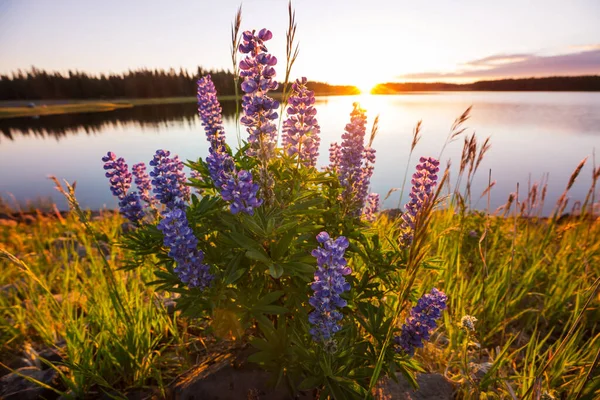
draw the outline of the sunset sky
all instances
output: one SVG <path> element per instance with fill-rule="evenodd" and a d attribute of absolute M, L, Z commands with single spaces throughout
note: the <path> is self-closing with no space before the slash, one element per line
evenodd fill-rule
<path fill-rule="evenodd" d="M 468 81 L 512 77 L 600 74 L 600 0 L 544 0 L 462 1 L 440 0 L 425 1 L 383 0 L 295 0 L 293 4 L 297 16 L 300 53 L 293 75 L 338 84 L 368 85 L 386 81 Z M 240 0 L 119 1 L 41 0 L 0 0 L 0 74 L 32 66 L 53 70 L 77 69 L 92 72 L 120 72 L 141 67 L 156 68 L 184 67 L 194 72 L 198 64 L 208 68 L 230 68 L 230 26 Z M 285 53 L 285 32 L 287 25 L 287 0 L 244 0 L 243 5 L 243 29 L 270 28 L 275 36 L 267 47 L 280 61 L 278 72 L 282 76 Z"/>

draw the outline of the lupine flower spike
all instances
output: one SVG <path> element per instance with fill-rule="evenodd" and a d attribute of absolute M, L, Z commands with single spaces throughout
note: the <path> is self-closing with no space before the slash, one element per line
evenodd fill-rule
<path fill-rule="evenodd" d="M 428 341 L 432 331 L 437 327 L 436 320 L 440 318 L 444 309 L 446 308 L 447 296 L 442 292 L 434 287 L 429 294 L 425 294 L 419 299 L 417 304 L 410 312 L 410 314 L 402 328 L 401 335 L 395 336 L 394 341 L 398 346 L 397 351 L 402 351 L 410 356 L 414 355 L 415 348 L 423 348 L 423 341 Z"/>
<path fill-rule="evenodd" d="M 342 200 L 346 207 L 349 215 L 355 217 L 359 217 L 363 210 L 368 192 L 370 181 L 373 171 L 373 165 L 375 161 L 375 150 L 371 148 L 365 148 L 364 141 L 366 130 L 366 119 L 365 110 L 361 109 L 359 103 L 354 103 L 354 108 L 351 114 L 351 119 L 350 123 L 346 125 L 345 132 L 342 136 L 343 140 L 341 146 L 334 144 L 330 147 L 330 169 L 338 174 L 340 182 L 344 189 L 342 196 Z"/>
<path fill-rule="evenodd" d="M 157 227 L 163 233 L 164 239 L 164 245 L 170 248 L 169 255 L 177 264 L 174 270 L 177 274 L 182 282 L 192 288 L 196 288 L 204 289 L 209 285 L 213 277 L 209 272 L 209 266 L 203 263 L 204 258 L 204 254 L 201 250 L 197 249 L 198 241 L 188 223 L 185 211 L 182 208 L 176 207 L 165 212 L 162 219 Z"/>
<path fill-rule="evenodd" d="M 282 145 L 287 154 L 291 156 L 297 154 L 299 162 L 308 167 L 314 167 L 316 164 L 320 140 L 319 134 L 320 130 L 316 117 L 317 109 L 313 106 L 315 102 L 314 92 L 307 89 L 306 84 L 308 80 L 304 77 L 297 80 L 292 86 L 292 94 L 288 100 L 288 106 L 287 111 L 288 117 L 283 124 L 283 128 Z"/>
<path fill-rule="evenodd" d="M 106 156 L 102 157 L 104 164 L 105 176 L 110 180 L 110 189 L 113 195 L 119 199 L 119 205 L 121 214 L 133 223 L 137 223 L 143 219 L 144 215 L 138 193 L 134 191 L 128 193 L 131 186 L 132 178 L 132 174 L 128 171 L 128 166 L 123 158 L 117 158 L 114 152 L 108 152 Z"/>
<path fill-rule="evenodd" d="M 156 199 L 162 204 L 166 205 L 167 209 L 180 208 L 185 209 L 185 203 L 190 199 L 190 188 L 185 184 L 186 180 L 185 173 L 182 171 L 184 166 L 177 156 L 169 158 L 171 152 L 163 150 L 158 150 L 149 164 L 155 168 L 149 173 L 152 178 L 151 182 L 154 187 L 153 191 L 156 195 Z"/>
<path fill-rule="evenodd" d="M 405 206 L 406 210 L 402 217 L 401 229 L 403 230 L 403 234 L 401 240 L 402 245 L 409 246 L 412 242 L 414 235 L 415 223 L 418 212 L 422 209 L 423 205 L 432 195 L 437 183 L 439 167 L 439 161 L 430 157 L 429 158 L 421 157 L 411 181 L 412 185 L 410 196 L 410 200 Z"/>
<path fill-rule="evenodd" d="M 268 170 L 268 164 L 275 154 L 277 128 L 274 121 L 279 116 L 275 110 L 279 107 L 279 103 L 267 95 L 268 91 L 276 89 L 278 85 L 274 79 L 277 59 L 269 53 L 264 43 L 272 38 L 272 33 L 266 29 L 261 29 L 257 34 L 253 31 L 247 31 L 243 33 L 239 50 L 247 55 L 240 63 L 240 76 L 243 80 L 241 87 L 245 94 L 242 98 L 242 104 L 244 115 L 240 120 L 241 124 L 247 127 L 249 147 L 247 152 L 248 156 L 256 156 L 260 162 L 259 179 L 264 199 L 268 204 L 272 204 L 274 180 Z"/>
<path fill-rule="evenodd" d="M 330 238 L 327 232 L 322 232 L 317 235 L 317 240 L 322 246 L 312 251 L 312 255 L 317 259 L 317 268 L 311 288 L 315 293 L 309 300 L 309 304 L 315 308 L 309 315 L 309 322 L 314 326 L 309 330 L 314 340 L 326 344 L 331 341 L 333 335 L 341 329 L 339 323 L 344 316 L 337 310 L 346 306 L 347 302 L 339 296 L 350 289 L 350 284 L 343 278 L 352 272 L 348 266 L 344 256 L 345 251 L 349 244 L 347 238 L 341 236 L 334 240 Z"/>
<path fill-rule="evenodd" d="M 379 210 L 379 203 L 380 199 L 379 194 L 375 193 L 371 193 L 367 198 L 366 204 L 363 213 L 363 218 L 367 221 L 373 222 L 376 218 L 376 214 Z"/>
<path fill-rule="evenodd" d="M 227 150 L 226 145 L 221 113 L 222 110 L 217 98 L 217 93 L 209 74 L 198 81 L 198 108 L 200 117 L 210 144 L 209 155 L 206 160 L 211 178 L 216 188 L 220 193 L 224 200 L 230 202 L 230 211 L 234 214 L 241 212 L 253 215 L 254 209 L 262 204 L 262 200 L 257 199 L 258 185 L 253 183 L 252 173 L 242 170 L 237 172 L 235 167 L 234 160 Z"/>
<path fill-rule="evenodd" d="M 151 182 L 150 178 L 146 171 L 146 165 L 143 163 L 138 163 L 133 165 L 132 172 L 135 178 L 135 183 L 138 189 L 139 195 L 142 200 L 148 205 L 146 206 L 152 207 L 155 200 L 153 196 L 150 194 L 152 189 Z"/>

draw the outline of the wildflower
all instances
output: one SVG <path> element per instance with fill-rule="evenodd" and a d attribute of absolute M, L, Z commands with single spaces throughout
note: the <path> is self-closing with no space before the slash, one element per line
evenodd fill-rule
<path fill-rule="evenodd" d="M 310 285 L 315 294 L 309 299 L 309 304 L 315 308 L 309 315 L 309 322 L 314 326 L 309 330 L 315 341 L 320 341 L 325 344 L 329 343 L 333 335 L 341 329 L 339 323 L 344 316 L 337 309 L 347 306 L 347 302 L 339 296 L 344 292 L 350 290 L 350 286 L 344 277 L 352 272 L 348 266 L 344 256 L 345 251 L 349 244 L 348 239 L 341 235 L 335 240 L 331 239 L 327 232 L 322 232 L 317 235 L 317 240 L 322 246 L 312 251 L 312 255 L 317 259 L 318 266 L 314 276 L 314 282 Z"/>
<path fill-rule="evenodd" d="M 113 195 L 119 199 L 119 206 L 121 214 L 133 223 L 137 223 L 143 219 L 144 215 L 140 201 L 140 197 L 136 191 L 127 193 L 131 186 L 132 178 L 132 174 L 128 171 L 128 166 L 122 157 L 117 158 L 114 152 L 108 152 L 107 155 L 102 157 L 104 164 L 103 168 L 107 171 L 105 175 L 110 180 L 110 189 Z"/>
<path fill-rule="evenodd" d="M 150 194 L 152 188 L 150 178 L 146 171 L 146 167 L 144 163 L 138 163 L 133 165 L 132 170 L 135 177 L 135 183 L 138 189 L 139 195 L 142 200 L 149 206 L 152 206 L 154 202 L 154 198 Z"/>
<path fill-rule="evenodd" d="M 243 170 L 236 172 L 234 160 L 227 150 L 221 114 L 222 109 L 218 101 L 215 88 L 209 74 L 198 81 L 198 106 L 200 117 L 210 143 L 209 155 L 206 159 L 210 176 L 215 186 L 225 201 L 231 202 L 230 207 L 231 213 L 236 214 L 241 211 L 252 215 L 254 208 L 261 205 L 262 201 L 257 198 L 258 185 L 254 184 L 251 173 Z"/>
<path fill-rule="evenodd" d="M 304 77 L 296 80 L 292 87 L 293 92 L 288 101 L 288 106 L 287 111 L 288 117 L 283 123 L 283 130 L 282 143 L 284 148 L 288 155 L 298 154 L 299 161 L 303 163 L 305 166 L 314 167 L 316 163 L 320 141 L 319 133 L 320 129 L 316 117 L 317 110 L 313 105 L 315 102 L 314 92 L 307 89 L 306 84 L 308 80 Z"/>
<path fill-rule="evenodd" d="M 331 164 L 330 168 L 338 173 L 340 183 L 343 187 L 342 200 L 346 206 L 349 215 L 356 217 L 360 216 L 365 204 L 371 177 L 373 172 L 373 165 L 375 161 L 375 150 L 371 148 L 365 148 L 364 144 L 364 140 L 366 129 L 366 119 L 365 110 L 361 109 L 358 103 L 354 103 L 354 108 L 351 114 L 351 122 L 346 125 L 345 132 L 342 136 L 343 140 L 341 146 L 332 145 L 330 149 L 330 160 Z"/>
<path fill-rule="evenodd" d="M 251 146 L 248 152 L 248 156 L 257 156 L 261 160 L 265 162 L 273 157 L 276 144 L 276 124 L 272 121 L 278 118 L 278 114 L 275 110 L 279 107 L 279 103 L 266 95 L 268 91 L 276 89 L 278 85 L 274 78 L 276 74 L 274 67 L 277 63 L 277 58 L 268 53 L 264 43 L 272 38 L 272 33 L 266 29 L 262 29 L 256 35 L 254 31 L 247 31 L 243 33 L 239 50 L 245 54 L 249 54 L 239 63 L 240 75 L 243 79 L 241 86 L 242 90 L 245 94 L 242 98 L 242 105 L 244 114 L 240 122 L 247 127 L 248 141 Z"/>
<path fill-rule="evenodd" d="M 379 204 L 380 198 L 378 193 L 372 193 L 368 195 L 365 207 L 363 213 L 363 218 L 368 221 L 373 222 L 376 218 L 376 214 L 379 210 Z"/>
<path fill-rule="evenodd" d="M 167 210 L 164 214 L 162 219 L 157 226 L 164 236 L 164 245 L 170 248 L 168 255 L 178 264 L 174 270 L 177 274 L 182 282 L 192 288 L 196 288 L 205 289 L 210 283 L 213 277 L 209 272 L 209 266 L 203 263 L 204 258 L 204 254 L 201 250 L 197 249 L 198 244 L 198 240 L 189 226 L 185 211 L 182 208 L 176 207 Z"/>
<path fill-rule="evenodd" d="M 436 326 L 436 320 L 440 318 L 443 311 L 446 307 L 447 296 L 442 292 L 434 287 L 429 294 L 425 294 L 419 299 L 417 305 L 410 310 L 410 314 L 402 328 L 401 335 L 394 337 L 395 343 L 399 346 L 398 351 L 402 350 L 408 355 L 413 356 L 415 348 L 423 348 L 423 342 L 429 340 L 431 332 Z"/>
<path fill-rule="evenodd" d="M 154 191 L 157 200 L 166 205 L 169 210 L 177 207 L 184 208 L 186 203 L 190 197 L 190 188 L 185 185 L 186 179 L 183 169 L 184 166 L 177 156 L 169 158 L 171 152 L 163 150 L 158 150 L 149 164 L 155 168 L 150 172 L 150 176 L 153 178 L 151 182 L 154 187 Z"/>
<path fill-rule="evenodd" d="M 257 193 L 259 188 L 258 184 L 253 183 L 252 176 L 250 172 L 242 170 L 237 173 L 237 175 L 233 174 L 229 176 L 223 185 L 221 194 L 224 200 L 231 202 L 230 207 L 231 214 L 236 214 L 240 212 L 244 212 L 250 215 L 254 213 L 254 208 L 258 207 L 262 204 L 262 200 L 257 198 Z"/>
<path fill-rule="evenodd" d="M 433 158 L 421 157 L 411 181 L 412 185 L 410 196 L 410 201 L 405 205 L 406 211 L 402 216 L 402 222 L 401 227 L 404 231 L 401 240 L 402 244 L 406 246 L 410 245 L 413 239 L 416 219 L 418 213 L 426 202 L 431 198 L 434 189 L 437 184 L 437 173 L 439 170 L 439 161 Z"/>
<path fill-rule="evenodd" d="M 464 315 L 461 319 L 460 325 L 461 329 L 463 329 L 467 332 L 471 333 L 475 331 L 475 322 L 479 321 L 476 317 L 469 315 Z"/>
<path fill-rule="evenodd" d="M 332 143 L 331 143 L 329 151 L 330 156 L 329 157 L 330 162 L 329 169 L 336 174 L 339 173 L 339 168 L 341 156 L 341 146 L 336 142 Z"/>

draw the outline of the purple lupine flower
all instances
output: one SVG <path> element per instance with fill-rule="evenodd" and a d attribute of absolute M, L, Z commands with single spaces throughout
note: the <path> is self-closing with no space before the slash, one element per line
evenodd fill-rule
<path fill-rule="evenodd" d="M 268 91 L 276 89 L 278 85 L 274 78 L 276 74 L 273 67 L 277 62 L 277 58 L 268 53 L 264 43 L 272 38 L 272 33 L 266 29 L 262 29 L 256 35 L 254 31 L 247 31 L 243 33 L 239 50 L 245 54 L 249 54 L 239 63 L 240 75 L 243 79 L 241 86 L 242 90 L 245 94 L 242 98 L 242 104 L 244 115 L 240 121 L 247 129 L 250 146 L 247 153 L 250 156 L 257 156 L 264 164 L 273 157 L 276 144 L 276 124 L 272 121 L 278 118 L 278 114 L 275 110 L 279 107 L 279 103 L 267 95 Z"/>
<path fill-rule="evenodd" d="M 403 232 L 401 239 L 401 243 L 405 246 L 409 246 L 412 242 L 414 235 L 415 223 L 417 215 L 425 203 L 432 195 L 434 189 L 437 184 L 437 173 L 439 170 L 439 161 L 431 157 L 420 157 L 420 164 L 416 166 L 416 171 L 413 175 L 411 180 L 412 188 L 410 194 L 410 201 L 405 205 L 406 211 L 402 216 L 402 220 L 401 228 Z"/>
<path fill-rule="evenodd" d="M 362 210 L 363 207 L 367 198 L 370 185 L 370 180 L 372 176 L 374 171 L 375 155 L 375 149 L 369 147 L 365 149 L 363 154 L 364 164 L 361 169 L 361 173 L 357 182 L 355 186 L 356 200 L 358 202 L 358 206 Z"/>
<path fill-rule="evenodd" d="M 227 150 L 221 114 L 222 110 L 217 98 L 216 90 L 209 74 L 198 81 L 198 107 L 200 116 L 210 144 L 209 155 L 206 160 L 211 179 L 224 200 L 230 202 L 230 211 L 234 214 L 244 212 L 253 215 L 253 209 L 261 205 L 262 201 L 257 198 L 258 185 L 254 184 L 251 173 L 243 170 L 236 172 L 234 160 Z"/>
<path fill-rule="evenodd" d="M 331 170 L 337 170 L 340 183 L 344 189 L 341 198 L 347 209 L 347 212 L 350 216 L 359 217 L 364 207 L 370 183 L 370 179 L 374 169 L 373 164 L 375 160 L 375 150 L 371 148 L 365 148 L 364 143 L 364 139 L 366 131 L 366 119 L 365 110 L 361 109 L 359 103 L 353 103 L 354 108 L 351 114 L 351 119 L 350 123 L 346 125 L 345 132 L 342 136 L 343 140 L 339 150 L 336 144 L 330 148 L 330 152 Z"/>
<path fill-rule="evenodd" d="M 192 288 L 199 288 L 202 290 L 208 286 L 214 277 L 210 274 L 208 265 L 203 263 L 204 257 L 204 253 L 197 248 L 198 244 L 198 240 L 189 226 L 185 211 L 182 208 L 176 207 L 171 209 L 167 209 L 157 227 L 163 234 L 163 238 L 164 245 L 170 248 L 169 255 L 177 264 L 174 270 L 177 274 L 182 282 Z"/>
<path fill-rule="evenodd" d="M 288 100 L 288 106 L 287 111 L 288 117 L 283 123 L 282 145 L 289 156 L 297 154 L 300 162 L 309 167 L 315 167 L 317 159 L 320 141 L 319 133 L 320 129 L 316 117 L 317 109 L 313 106 L 315 102 L 314 92 L 307 89 L 306 84 L 308 80 L 304 77 L 296 80 L 292 87 L 292 93 Z"/>
<path fill-rule="evenodd" d="M 183 168 L 184 166 L 177 156 L 169 158 L 171 152 L 163 150 L 158 150 L 149 164 L 155 168 L 150 172 L 150 176 L 153 178 L 151 182 L 154 187 L 153 191 L 157 199 L 169 209 L 177 207 L 184 208 L 186 203 L 190 197 L 190 188 L 185 184 L 186 178 Z"/>
<path fill-rule="evenodd" d="M 419 299 L 417 304 L 410 312 L 410 314 L 402 328 L 401 334 L 393 339 L 398 346 L 397 352 L 401 350 L 410 356 L 414 355 L 415 348 L 423 348 L 423 341 L 428 341 L 432 331 L 437 327 L 436 320 L 440 318 L 444 309 L 446 308 L 447 296 L 442 292 L 434 287 L 429 294 L 425 294 Z"/>
<path fill-rule="evenodd" d="M 331 239 L 327 232 L 322 232 L 317 235 L 317 240 L 322 246 L 315 249 L 311 253 L 317 260 L 318 265 L 314 277 L 314 282 L 310 285 L 315 294 L 309 299 L 309 304 L 315 308 L 308 316 L 309 322 L 314 326 L 309 330 L 314 340 L 326 343 L 330 341 L 333 335 L 341 329 L 339 323 L 344 316 L 337 310 L 346 306 L 347 302 L 339 296 L 350 289 L 350 284 L 343 278 L 352 272 L 348 266 L 344 256 L 345 251 L 349 244 L 348 239 L 342 235 L 335 240 Z"/>
<path fill-rule="evenodd" d="M 240 212 L 244 212 L 250 215 L 254 215 L 254 208 L 259 207 L 262 203 L 262 199 L 257 198 L 257 195 L 259 188 L 258 184 L 253 183 L 252 175 L 249 171 L 242 170 L 236 174 L 232 174 L 228 176 L 222 187 L 221 195 L 225 201 L 231 202 L 230 207 L 231 214 L 236 214 Z"/>
<path fill-rule="evenodd" d="M 134 191 L 128 193 L 132 180 L 132 175 L 129 171 L 128 166 L 122 157 L 117 158 L 114 152 L 108 152 L 107 155 L 102 157 L 102 161 L 105 163 L 103 168 L 107 171 L 105 175 L 110 180 L 110 189 L 113 195 L 119 199 L 118 203 L 121 214 L 133 223 L 138 223 L 143 219 L 144 215 L 140 200 L 138 193 Z"/>
<path fill-rule="evenodd" d="M 152 189 L 151 185 L 151 181 L 149 176 L 146 171 L 146 166 L 142 161 L 142 163 L 133 164 L 132 171 L 135 178 L 135 183 L 137 187 L 140 198 L 149 206 L 152 207 L 154 202 L 154 198 L 152 197 L 150 193 Z"/>
<path fill-rule="evenodd" d="M 215 87 L 210 75 L 206 75 L 197 81 L 197 90 L 198 112 L 205 130 L 207 138 L 210 143 L 212 148 L 221 150 L 221 147 L 225 148 L 225 136 L 222 118 L 222 108 L 218 100 Z"/>
<path fill-rule="evenodd" d="M 329 158 L 330 162 L 329 169 L 336 174 L 339 173 L 339 168 L 341 157 L 341 146 L 336 142 L 332 143 L 331 143 L 329 151 Z"/>
<path fill-rule="evenodd" d="M 363 218 L 368 221 L 373 222 L 376 218 L 376 214 L 379 210 L 379 206 L 380 198 L 379 194 L 375 193 L 372 193 L 368 195 L 365 207 L 363 213 Z"/>

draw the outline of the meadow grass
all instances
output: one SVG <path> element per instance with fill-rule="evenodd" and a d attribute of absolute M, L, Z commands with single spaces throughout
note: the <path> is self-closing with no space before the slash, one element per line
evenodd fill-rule
<path fill-rule="evenodd" d="M 446 204 L 432 211 L 424 243 L 419 245 L 437 262 L 419 271 L 416 283 L 421 293 L 434 285 L 448 294 L 449 306 L 435 339 L 416 355 L 426 371 L 442 373 L 456 384 L 458 398 L 540 398 L 544 395 L 591 399 L 600 393 L 597 369 L 600 350 L 600 294 L 598 290 L 600 257 L 600 224 L 595 216 L 585 212 L 565 218 L 542 217 L 522 206 L 529 200 L 515 200 L 497 213 L 470 210 Z M 0 227 L 1 268 L 0 285 L 5 289 L 0 301 L 0 336 L 2 360 L 19 353 L 27 344 L 37 349 L 47 347 L 58 349 L 64 359 L 62 391 L 75 396 L 105 392 L 118 396 L 134 389 L 149 388 L 165 396 L 170 380 L 195 364 L 192 356 L 208 338 L 194 322 L 168 312 L 162 300 L 168 294 L 156 292 L 147 282 L 154 280 L 151 262 L 133 271 L 120 270 L 128 256 L 115 244 L 121 232 L 122 219 L 117 213 L 105 212 L 91 219 L 89 213 L 73 213 L 65 217 L 39 214 L 31 223 L 6 223 Z M 382 214 L 371 229 L 387 238 L 398 229 L 398 222 Z M 477 317 L 475 332 L 470 334 L 460 327 L 461 317 L 467 314 Z"/>

